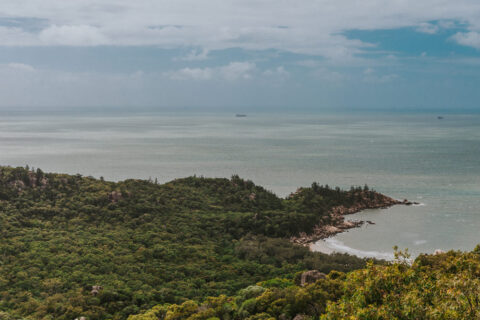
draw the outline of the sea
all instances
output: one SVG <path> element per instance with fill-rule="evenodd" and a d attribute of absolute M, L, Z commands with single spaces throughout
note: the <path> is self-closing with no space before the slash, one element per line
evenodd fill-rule
<path fill-rule="evenodd" d="M 386 209 L 368 210 L 347 217 L 354 220 L 369 220 L 374 222 L 311 245 L 312 250 L 355 254 L 362 257 L 393 258 L 393 246 L 409 251 L 412 257 L 437 250 L 472 250 L 480 241 L 480 114 L 454 114 L 387 112 L 248 113 L 246 117 L 236 117 L 234 112 L 197 112 L 121 111 L 113 109 L 99 112 L 65 111 L 0 111 L 0 165 L 29 166 L 48 172 L 79 174 L 116 181 L 130 178 L 155 179 L 162 182 L 193 175 L 209 177 L 227 177 L 237 174 L 284 197 L 302 186 L 309 186 L 312 182 L 345 188 L 367 185 L 375 190 L 397 199 L 406 199 L 420 203 L 413 206 L 396 206 Z"/>

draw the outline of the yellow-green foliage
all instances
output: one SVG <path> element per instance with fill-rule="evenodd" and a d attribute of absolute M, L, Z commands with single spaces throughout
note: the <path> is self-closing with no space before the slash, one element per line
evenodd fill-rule
<path fill-rule="evenodd" d="M 468 253 L 451 252 L 434 256 L 425 255 L 418 257 L 411 267 L 404 263 L 397 263 L 390 266 L 378 266 L 371 264 L 365 269 L 350 273 L 345 282 L 345 294 L 339 301 L 329 303 L 326 314 L 321 319 L 344 319 L 350 317 L 354 319 L 480 319 L 480 313 L 480 252 L 478 248 L 472 252 Z"/>
<path fill-rule="evenodd" d="M 313 284 L 302 287 L 294 285 L 284 285 L 292 282 L 288 280 L 278 281 L 278 286 L 272 286 L 271 282 L 263 282 L 239 291 L 237 295 L 233 297 L 221 296 L 217 298 L 207 298 L 202 304 L 198 305 L 191 301 L 178 305 L 159 306 L 140 315 L 130 316 L 128 320 L 145 320 L 156 319 L 171 320 L 175 319 L 204 320 L 219 318 L 224 320 L 235 319 L 263 320 L 278 319 L 292 319 L 295 315 L 302 314 L 318 318 L 324 311 L 328 301 L 335 300 L 341 297 L 344 274 L 332 271 L 326 279 L 322 279 Z M 269 283 L 269 288 L 263 287 L 265 283 Z M 156 317 L 149 318 L 152 314 Z"/>
<path fill-rule="evenodd" d="M 209 319 L 215 317 L 222 319 L 281 319 L 290 320 L 299 315 L 306 319 L 338 320 L 343 319 L 373 320 L 406 319 L 437 319 L 441 320 L 460 319 L 480 319 L 480 249 L 478 246 L 473 252 L 465 253 L 452 251 L 444 254 L 419 256 L 411 265 L 406 260 L 398 261 L 389 265 L 376 265 L 370 262 L 366 268 L 345 274 L 333 271 L 325 278 L 304 287 L 293 285 L 266 288 L 262 286 L 265 282 L 247 288 L 238 292 L 237 296 L 229 298 L 222 297 L 222 301 L 228 301 L 230 308 L 228 312 L 220 311 L 207 301 L 199 306 L 190 303 L 185 306 L 168 306 L 170 318 L 158 313 L 156 319 Z M 151 319 L 132 317 L 128 320 Z M 181 311 L 189 306 L 188 313 Z M 172 317 L 175 313 L 177 318 Z"/>

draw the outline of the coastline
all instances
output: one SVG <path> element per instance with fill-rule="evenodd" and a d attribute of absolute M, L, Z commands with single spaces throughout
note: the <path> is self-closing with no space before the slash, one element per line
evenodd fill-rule
<path fill-rule="evenodd" d="M 346 220 L 345 216 L 350 215 L 369 209 L 385 209 L 397 205 L 417 205 L 417 202 L 411 202 L 406 199 L 402 200 L 398 200 L 379 193 L 375 193 L 375 196 L 372 200 L 362 196 L 362 200 L 349 207 L 341 206 L 332 207 L 328 214 L 329 218 L 329 224 L 315 225 L 311 234 L 301 233 L 297 236 L 291 237 L 290 241 L 297 244 L 310 247 L 316 242 L 346 231 L 350 229 L 360 227 L 366 223 L 371 224 L 375 224 L 374 222 L 367 220 L 368 221 L 356 220 Z M 328 254 L 332 252 L 324 252 Z"/>
<path fill-rule="evenodd" d="M 353 248 L 346 245 L 342 242 L 332 237 L 331 238 L 323 239 L 310 244 L 309 247 L 310 251 L 315 252 L 320 252 L 326 254 L 341 253 L 345 253 L 362 258 L 369 258 L 382 259 L 388 261 L 393 261 L 395 257 L 393 252 L 372 250 L 362 250 Z"/>

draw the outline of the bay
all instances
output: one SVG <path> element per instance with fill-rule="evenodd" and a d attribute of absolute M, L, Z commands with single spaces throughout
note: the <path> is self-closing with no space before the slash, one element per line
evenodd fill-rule
<path fill-rule="evenodd" d="M 0 165 L 41 167 L 43 171 L 90 175 L 116 181 L 129 178 L 156 179 L 161 182 L 192 175 L 214 177 L 229 177 L 236 173 L 284 197 L 301 186 L 307 186 L 314 182 L 347 188 L 353 185 L 368 185 L 378 191 L 396 198 L 420 202 L 420 206 L 398 206 L 383 210 L 369 210 L 353 215 L 351 219 L 372 220 L 376 225 L 369 225 L 340 234 L 317 245 L 317 249 L 352 253 L 362 256 L 391 257 L 393 245 L 409 249 L 413 255 L 438 249 L 472 250 L 480 239 L 480 115 L 449 114 L 438 120 L 437 114 L 419 113 L 341 113 L 289 114 L 253 113 L 239 119 L 230 113 L 92 112 L 32 113 L 2 111 L 0 115 Z"/>

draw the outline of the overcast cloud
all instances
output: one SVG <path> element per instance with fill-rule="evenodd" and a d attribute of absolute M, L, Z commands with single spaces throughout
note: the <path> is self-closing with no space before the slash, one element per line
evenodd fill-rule
<path fill-rule="evenodd" d="M 480 2 L 475 0 L 422 0 L 385 1 L 375 0 L 351 1 L 325 0 L 286 1 L 270 0 L 257 1 L 241 0 L 210 0 L 206 1 L 190 0 L 102 0 L 65 1 L 55 0 L 18 0 L 2 2 L 0 17 L 9 22 L 0 29 L 0 38 L 3 45 L 16 46 L 53 46 L 57 45 L 74 46 L 116 45 L 123 46 L 155 45 L 167 48 L 182 46 L 191 46 L 214 50 L 236 47 L 252 50 L 273 49 L 331 57 L 350 55 L 360 51 L 367 44 L 341 35 L 343 31 L 355 29 L 365 30 L 416 27 L 422 32 L 434 33 L 439 29 L 428 21 L 461 21 L 469 29 L 468 33 L 459 33 L 454 39 L 465 45 L 480 46 Z M 30 24 L 36 24 L 39 29 L 32 28 Z M 44 26 L 38 26 L 41 20 Z M 19 23 L 12 23 L 16 18 Z"/>
<path fill-rule="evenodd" d="M 405 62 L 405 55 L 399 60 L 397 50 L 383 48 L 377 39 L 352 36 L 349 31 L 368 32 L 409 28 L 413 32 L 431 37 L 452 30 L 443 41 L 446 47 L 450 43 L 477 51 L 463 58 L 477 59 L 480 46 L 480 0 L 410 0 L 394 1 L 376 0 L 350 1 L 328 0 L 263 0 L 259 1 L 243 0 L 81 0 L 5 0 L 0 7 L 0 46 L 7 48 L 26 48 L 32 52 L 41 48 L 58 48 L 62 47 L 83 48 L 107 47 L 128 48 L 150 47 L 163 50 L 174 50 L 174 57 L 168 58 L 173 64 L 156 71 L 147 70 L 157 65 L 139 65 L 137 75 L 145 80 L 147 76 L 174 83 L 223 80 L 234 86 L 245 80 L 262 81 L 268 77 L 287 82 L 310 76 L 321 84 L 330 80 L 338 84 L 352 79 L 371 85 L 386 84 L 408 78 L 398 70 L 382 70 L 382 66 L 390 69 L 401 66 L 412 69 L 414 64 Z M 4 57 L 0 76 L 9 75 L 14 83 L 26 89 L 24 72 L 36 73 L 38 77 L 48 74 L 56 80 L 69 73 L 73 78 L 84 79 L 86 72 L 69 70 L 60 65 L 36 66 L 45 62 L 32 59 L 28 61 L 17 60 L 13 57 Z M 105 72 L 89 72 L 90 82 L 120 77 L 129 82 L 134 71 L 112 70 Z M 445 72 L 435 53 L 424 48 L 421 53 L 415 53 L 417 61 L 439 62 L 438 72 Z M 215 53 L 231 49 L 249 52 L 248 56 L 215 59 Z M 297 55 L 283 60 L 260 53 L 267 52 Z M 156 91 L 148 86 L 138 89 L 139 94 L 150 94 L 152 102 Z M 15 105 L 18 100 L 9 92 L 9 103 Z M 374 73 L 364 74 L 366 68 L 376 68 Z M 403 43 L 404 48 L 412 49 L 413 43 Z M 72 88 L 69 92 L 74 96 L 81 95 Z M 53 100 L 42 97 L 31 101 Z M 83 62 L 86 66 L 91 62 L 86 57 Z M 291 91 L 294 87 L 291 83 L 286 85 Z M 298 94 L 305 94 L 296 88 Z M 11 73 L 15 68 L 19 73 Z M 65 103 L 60 98 L 58 104 Z"/>

